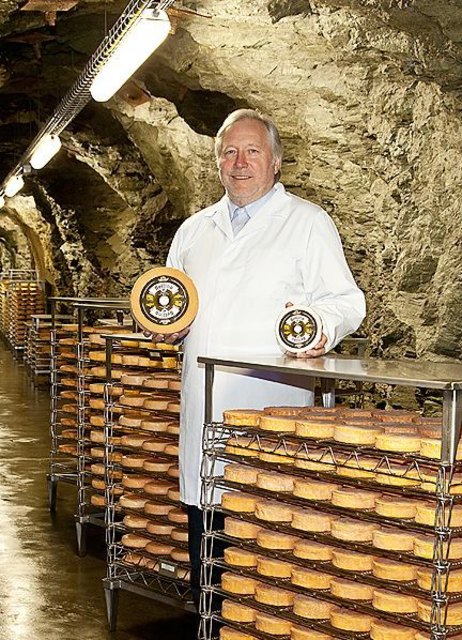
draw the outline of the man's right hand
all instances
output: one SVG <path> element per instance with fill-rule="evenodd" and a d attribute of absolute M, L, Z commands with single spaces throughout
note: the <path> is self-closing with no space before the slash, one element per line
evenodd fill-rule
<path fill-rule="evenodd" d="M 154 343 L 160 343 L 164 342 L 168 344 L 175 344 L 183 340 L 190 331 L 190 326 L 181 331 L 170 334 L 150 333 L 145 331 L 143 333 L 146 337 L 150 337 Z"/>

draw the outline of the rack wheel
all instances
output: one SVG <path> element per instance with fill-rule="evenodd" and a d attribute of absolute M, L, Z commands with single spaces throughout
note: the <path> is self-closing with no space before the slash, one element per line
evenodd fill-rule
<path fill-rule="evenodd" d="M 115 631 L 117 626 L 117 622 L 119 599 L 119 589 L 114 587 L 111 583 L 104 582 L 104 591 L 106 604 L 107 616 L 109 631 L 111 632 Z M 109 583 L 109 587 L 105 585 Z"/>
<path fill-rule="evenodd" d="M 58 483 L 57 480 L 52 478 L 51 476 L 47 476 L 48 499 L 49 505 L 49 509 L 53 514 L 56 510 L 57 492 Z"/>
<path fill-rule="evenodd" d="M 83 523 L 76 520 L 75 525 L 76 529 L 77 551 L 79 557 L 83 557 L 87 554 L 86 541 L 87 527 L 86 523 Z"/>

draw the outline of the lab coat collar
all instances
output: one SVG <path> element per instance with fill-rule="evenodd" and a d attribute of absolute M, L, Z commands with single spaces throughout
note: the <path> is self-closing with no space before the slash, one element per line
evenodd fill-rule
<path fill-rule="evenodd" d="M 276 192 L 264 206 L 254 215 L 240 232 L 237 237 L 241 237 L 249 232 L 253 232 L 265 224 L 267 217 L 276 217 L 285 216 L 287 211 L 284 206 L 288 200 L 288 196 L 283 185 L 278 182 L 274 187 Z M 206 217 L 210 217 L 222 232 L 230 239 L 234 239 L 230 218 L 228 205 L 229 199 L 225 194 L 216 204 L 211 206 L 205 214 Z"/>

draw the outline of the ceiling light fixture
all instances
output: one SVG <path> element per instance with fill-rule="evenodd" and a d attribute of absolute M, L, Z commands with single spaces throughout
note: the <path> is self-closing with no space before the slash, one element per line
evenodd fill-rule
<path fill-rule="evenodd" d="M 16 195 L 24 186 L 24 181 L 21 175 L 12 175 L 9 179 L 5 185 L 4 190 L 4 194 L 8 197 L 12 197 Z"/>
<path fill-rule="evenodd" d="M 47 134 L 40 141 L 30 157 L 30 164 L 32 168 L 37 170 L 43 168 L 59 151 L 62 145 L 59 136 Z"/>
<path fill-rule="evenodd" d="M 104 65 L 96 75 L 90 87 L 90 93 L 95 101 L 104 102 L 110 99 L 120 88 L 160 45 L 167 37 L 171 28 L 170 20 L 166 12 L 154 9 L 145 9 L 136 21 L 115 46 Z"/>

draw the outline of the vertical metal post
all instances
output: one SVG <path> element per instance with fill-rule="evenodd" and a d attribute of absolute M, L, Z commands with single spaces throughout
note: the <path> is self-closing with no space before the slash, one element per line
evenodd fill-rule
<path fill-rule="evenodd" d="M 320 382 L 321 386 L 321 390 L 322 396 L 323 406 L 327 408 L 335 408 L 335 379 L 322 378 Z"/>
<path fill-rule="evenodd" d="M 205 423 L 208 424 L 212 422 L 213 418 L 213 392 L 214 370 L 214 364 L 205 363 L 205 396 L 204 419 Z"/>

